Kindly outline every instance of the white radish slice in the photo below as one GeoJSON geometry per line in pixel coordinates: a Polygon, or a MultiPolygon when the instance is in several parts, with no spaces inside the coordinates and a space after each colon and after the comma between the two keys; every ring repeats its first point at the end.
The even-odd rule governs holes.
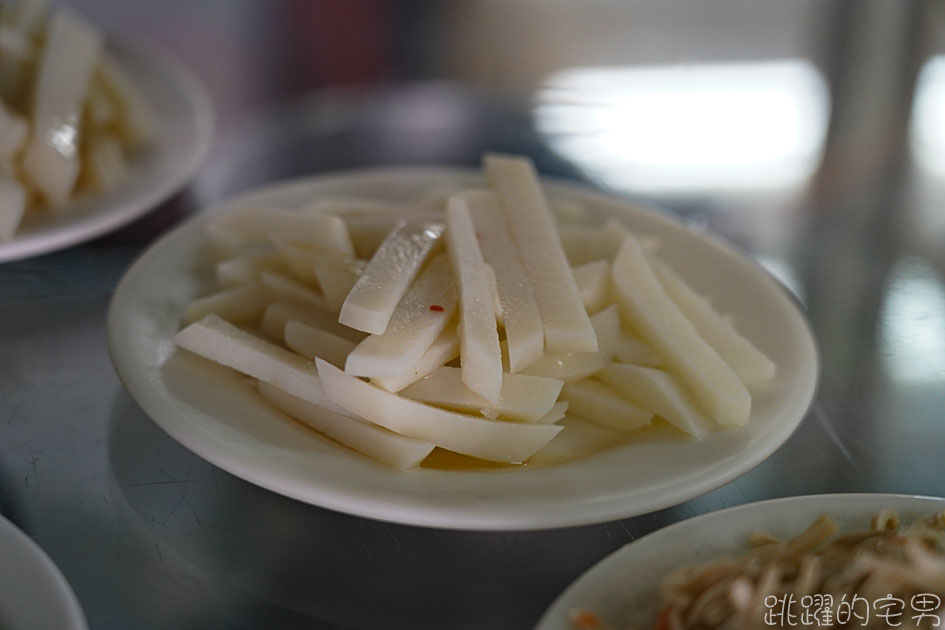
{"type": "Polygon", "coordinates": [[[182,323],[187,324],[198,321],[211,314],[216,315],[232,323],[241,324],[252,323],[258,321],[271,300],[271,295],[267,289],[257,284],[249,284],[223,290],[197,299],[190,304],[182,316],[182,323]]]}
{"type": "MultiPolygon", "coordinates": [[[[608,262],[612,262],[616,256],[622,242],[628,231],[618,220],[611,218],[599,232],[597,240],[597,247],[598,255],[604,260],[608,262]]],[[[648,245],[644,245],[644,249],[647,249],[648,245]]]]}
{"type": "Polygon", "coordinates": [[[231,287],[254,282],[258,279],[260,272],[265,270],[274,271],[288,271],[284,262],[277,254],[269,253],[260,253],[258,254],[249,254],[221,261],[216,264],[216,275],[218,283],[223,287],[231,287]]]}
{"type": "Polygon", "coordinates": [[[310,247],[316,246],[351,255],[355,254],[345,222],[337,216],[325,214],[309,214],[280,208],[253,206],[246,206],[224,213],[213,221],[207,228],[210,233],[220,233],[240,244],[256,240],[262,241],[274,234],[284,239],[310,247]]]}
{"type": "Polygon", "coordinates": [[[373,334],[382,334],[386,329],[391,316],[402,298],[418,274],[423,264],[433,250],[444,230],[443,224],[424,222],[404,222],[397,225],[382,243],[342,305],[339,321],[347,326],[373,334]]]}
{"type": "Polygon", "coordinates": [[[663,361],[652,347],[645,342],[623,331],[616,341],[614,348],[614,359],[619,362],[652,367],[663,367],[663,361]]]}
{"type": "Polygon", "coordinates": [[[259,281],[271,291],[275,296],[293,299],[304,302],[323,309],[329,309],[328,302],[323,295],[309,286],[300,282],[289,276],[276,271],[262,270],[259,274],[259,281]]]}
{"type": "Polygon", "coordinates": [[[612,358],[615,340],[619,337],[619,316],[616,307],[612,305],[591,317],[592,325],[600,345],[600,351],[593,353],[546,353],[535,363],[521,373],[558,379],[567,382],[573,382],[591,376],[603,368],[612,358]]]}
{"type": "Polygon", "coordinates": [[[92,77],[85,106],[86,116],[91,128],[98,130],[104,128],[113,124],[118,113],[115,104],[106,92],[101,77],[99,73],[94,73],[92,77]]]}
{"type": "Polygon", "coordinates": [[[51,19],[36,81],[33,103],[33,124],[32,135],[22,155],[22,167],[25,175],[52,207],[63,207],[71,196],[79,171],[78,147],[82,110],[94,66],[99,60],[102,48],[102,35],[91,25],[68,10],[59,9],[51,19]]]}
{"type": "Polygon", "coordinates": [[[26,194],[22,184],[0,175],[0,243],[12,238],[23,216],[26,205],[26,194]]]}
{"type": "Polygon", "coordinates": [[[314,250],[315,256],[313,271],[321,288],[329,307],[333,312],[338,313],[347,297],[363,271],[366,264],[352,255],[344,254],[316,247],[314,250]]]}
{"type": "Polygon", "coordinates": [[[348,227],[357,256],[364,258],[372,257],[380,245],[399,221],[404,219],[433,222],[443,222],[443,213],[422,209],[412,209],[405,211],[395,209],[387,212],[341,213],[348,227]]]}
{"type": "Polygon", "coordinates": [[[536,424],[556,424],[560,420],[565,417],[568,410],[569,404],[567,401],[559,401],[554,404],[547,414],[536,421],[536,424]]]}
{"type": "Polygon", "coordinates": [[[209,315],[203,319],[188,326],[176,334],[173,339],[176,346],[275,386],[308,402],[345,415],[345,411],[330,400],[323,390],[316,370],[311,361],[243,330],[215,315],[209,315]]]}
{"type": "Polygon", "coordinates": [[[398,219],[390,217],[345,218],[357,256],[367,258],[373,257],[379,247],[395,226],[398,219]]]}
{"type": "Polygon", "coordinates": [[[607,306],[611,299],[610,286],[610,264],[604,260],[598,260],[573,268],[573,275],[584,306],[589,314],[594,314],[607,306]]]}
{"type": "Polygon", "coordinates": [[[510,237],[504,215],[497,197],[491,191],[472,191],[463,194],[468,205],[484,260],[495,271],[496,287],[502,311],[502,321],[508,343],[509,368],[512,373],[520,371],[540,358],[543,352],[544,334],[538,307],[530,282],[518,254],[518,250],[510,237]]]}
{"type": "Polygon", "coordinates": [[[573,383],[566,384],[561,393],[561,398],[569,403],[569,411],[594,422],[622,431],[631,431],[638,430],[650,424],[654,413],[642,408],[628,400],[617,391],[601,382],[589,379],[573,383]]]}
{"type": "MultiPolygon", "coordinates": [[[[624,237],[629,230],[617,219],[611,219],[602,227],[583,225],[567,225],[560,228],[559,232],[563,248],[571,265],[575,267],[599,260],[612,262],[624,237]]],[[[638,237],[642,246],[648,253],[657,250],[659,246],[659,241],[652,237],[638,237]]]]}
{"type": "Polygon", "coordinates": [[[384,334],[367,336],[348,356],[344,368],[351,375],[379,378],[394,378],[403,375],[406,366],[414,366],[434,343],[444,330],[456,311],[457,299],[455,287],[445,255],[438,255],[433,259],[397,306],[384,334]]]}
{"type": "Polygon", "coordinates": [[[775,377],[776,368],[773,362],[735,329],[727,319],[713,309],[708,299],[698,293],[686,284],[679,276],[663,263],[654,262],[653,271],[668,295],[692,323],[696,330],[734,371],[747,387],[751,388],[759,385],[775,377]]]}
{"type": "Polygon", "coordinates": [[[630,321],[645,341],[649,342],[712,418],[726,426],[746,424],[750,416],[751,397],[741,380],[710,345],[700,336],[693,325],[665,292],[655,276],[637,239],[628,233],[621,246],[613,266],[613,278],[615,293],[622,315],[630,321]]]}
{"type": "Polygon", "coordinates": [[[545,466],[559,464],[595,453],[626,440],[626,434],[586,420],[578,416],[569,414],[557,424],[563,427],[562,431],[542,449],[530,459],[529,464],[536,466],[545,466]]]}
{"type": "Polygon", "coordinates": [[[269,338],[282,341],[286,324],[290,321],[297,321],[335,334],[356,343],[360,342],[364,337],[362,333],[338,323],[333,314],[324,309],[310,304],[289,299],[281,299],[270,304],[265,310],[260,327],[261,331],[269,338]]]}
{"type": "Polygon", "coordinates": [[[596,377],[666,420],[684,432],[695,438],[700,440],[707,436],[711,429],[711,424],[697,407],[690,394],[670,374],[658,369],[618,363],[613,363],[605,367],[596,377]]]}
{"type": "Polygon", "coordinates": [[[509,228],[532,286],[544,327],[545,349],[551,352],[594,352],[598,350],[597,340],[583,305],[539,182],[531,162],[525,158],[494,155],[487,155],[483,161],[487,177],[498,192],[509,228]]]}
{"type": "Polygon", "coordinates": [[[83,167],[86,179],[95,191],[102,192],[115,188],[127,175],[128,166],[121,143],[118,137],[110,133],[99,132],[90,136],[87,141],[86,160],[83,167]]]}
{"type": "Polygon", "coordinates": [[[10,160],[17,154],[26,141],[29,131],[29,123],[25,118],[10,110],[0,100],[0,160],[10,160]]]}
{"type": "Polygon", "coordinates": [[[460,315],[459,319],[461,371],[463,381],[467,387],[488,401],[498,403],[502,386],[502,358],[493,303],[494,295],[487,265],[483,259],[467,204],[462,196],[454,196],[448,201],[446,213],[447,236],[447,247],[454,274],[459,286],[460,315]]]}
{"type": "Polygon", "coordinates": [[[371,382],[388,391],[396,393],[417,380],[425,376],[459,356],[459,341],[456,318],[449,321],[444,330],[437,339],[427,350],[418,361],[398,375],[391,377],[380,377],[372,379],[371,382]]]}
{"type": "Polygon", "coordinates": [[[7,23],[0,23],[0,98],[8,105],[21,111],[25,111],[28,107],[31,96],[28,90],[28,83],[34,72],[37,54],[37,47],[30,38],[7,23]]]}
{"type": "Polygon", "coordinates": [[[343,415],[309,403],[274,386],[261,381],[257,386],[259,394],[281,412],[301,422],[347,447],[399,470],[404,470],[417,467],[435,447],[431,443],[399,435],[376,425],[347,415],[343,415]]]}
{"type": "Polygon", "coordinates": [[[462,412],[480,413],[487,409],[503,419],[536,422],[552,409],[562,388],[563,381],[541,377],[504,373],[501,392],[497,403],[491,403],[473,392],[463,383],[460,369],[444,366],[403,389],[399,394],[404,397],[462,412]]]}
{"type": "Polygon", "coordinates": [[[604,259],[599,250],[600,228],[581,225],[560,226],[559,237],[567,259],[572,266],[580,266],[592,262],[604,259]]]}
{"type": "Polygon", "coordinates": [[[269,238],[275,247],[278,256],[288,267],[298,280],[311,285],[319,286],[317,277],[314,269],[316,256],[314,250],[287,239],[277,234],[270,234],[269,238]]]}
{"type": "Polygon", "coordinates": [[[501,301],[499,298],[497,275],[494,268],[490,264],[485,264],[485,269],[490,293],[492,297],[493,309],[493,315],[498,325],[502,325],[504,312],[501,301]]]}
{"type": "Polygon", "coordinates": [[[321,358],[339,367],[343,367],[348,354],[353,350],[356,344],[349,340],[324,330],[296,321],[288,321],[285,327],[284,336],[286,345],[292,350],[307,358],[313,359],[316,357],[321,358]]]}
{"type": "Polygon", "coordinates": [[[98,75],[104,88],[118,108],[117,129],[122,138],[133,148],[143,147],[155,134],[155,124],[154,115],[149,103],[137,88],[134,82],[116,62],[104,57],[98,67],[98,75]]]}
{"type": "Polygon", "coordinates": [[[323,360],[315,359],[325,393],[338,405],[356,415],[400,434],[431,442],[442,448],[486,460],[508,463],[522,463],[549,441],[562,429],[556,425],[543,425],[497,421],[448,411],[404,398],[376,387],[336,368],[323,360]]]}

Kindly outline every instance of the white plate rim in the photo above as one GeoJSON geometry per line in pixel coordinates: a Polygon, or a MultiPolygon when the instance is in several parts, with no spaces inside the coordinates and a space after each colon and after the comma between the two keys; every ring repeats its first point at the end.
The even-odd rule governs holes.
{"type": "MultiPolygon", "coordinates": [[[[0,566],[0,570],[6,571],[16,568],[17,580],[35,579],[30,593],[33,601],[42,601],[44,610],[49,611],[58,609],[65,615],[57,620],[54,627],[64,630],[88,630],[86,619],[78,599],[62,572],[36,542],[6,518],[0,515],[0,546],[14,549],[14,553],[19,555],[24,564],[17,566],[12,565],[6,555],[0,566]]],[[[51,619],[33,619],[31,627],[42,627],[38,623],[51,619]]],[[[4,593],[0,593],[0,610],[4,604],[4,593]]],[[[8,630],[19,630],[12,627],[8,630]]]]}
{"type": "MultiPolygon", "coordinates": [[[[277,193],[291,194],[317,183],[331,182],[337,185],[369,179],[390,179],[426,178],[433,182],[449,178],[477,181],[481,178],[475,170],[446,167],[384,167],[331,173],[277,182],[227,201],[185,222],[156,242],[129,268],[115,291],[108,315],[108,343],[112,360],[121,381],[143,410],[169,435],[202,458],[254,484],[307,503],[379,520],[450,529],[483,530],[530,530],[581,525],[624,518],[672,506],[715,489],[755,467],[788,439],[806,415],[814,396],[819,376],[819,359],[811,328],[795,299],[773,276],[717,237],[704,234],[694,236],[722,256],[732,257],[748,268],[786,308],[803,332],[798,349],[810,365],[796,385],[801,394],[791,401],[787,420],[777,427],[761,449],[743,455],[737,463],[728,463],[722,473],[693,476],[690,486],[650,487],[653,496],[628,504],[622,497],[602,496],[581,499],[581,510],[566,510],[560,500],[531,506],[505,505],[502,511],[478,495],[470,497],[472,504],[444,506],[410,497],[386,495],[311,478],[303,486],[287,484],[270,470],[254,469],[237,460],[214,440],[192,434],[186,424],[167,412],[165,394],[154,387],[156,376],[139,366],[124,340],[132,333],[127,313],[134,308],[134,282],[147,271],[164,247],[205,224],[214,214],[227,208],[257,202],[277,193]]],[[[629,206],[626,202],[575,184],[544,178],[552,190],[575,194],[587,200],[629,206]]],[[[675,219],[653,210],[633,206],[633,210],[672,230],[691,231],[675,219]]],[[[396,473],[412,484],[417,471],[396,473]]],[[[518,476],[538,474],[539,470],[512,472],[518,476]]],[[[564,466],[554,466],[541,471],[556,470],[564,466]]],[[[448,471],[422,471],[426,474],[448,471]]]]}
{"type": "MultiPolygon", "coordinates": [[[[174,161],[173,172],[166,178],[154,181],[133,191],[133,197],[124,202],[112,198],[118,191],[130,196],[122,187],[104,194],[98,199],[88,198],[77,202],[88,208],[80,219],[71,222],[68,207],[62,210],[64,225],[53,224],[35,232],[22,235],[15,234],[9,241],[0,242],[0,263],[34,257],[76,245],[115,230],[145,215],[178,191],[194,176],[206,157],[212,144],[214,121],[212,101],[206,89],[190,68],[174,55],[157,45],[130,33],[107,31],[106,36],[106,49],[120,64],[130,54],[139,58],[153,72],[148,81],[158,80],[179,90],[178,96],[186,101],[192,113],[191,121],[193,129],[188,145],[176,148],[180,155],[174,161]]],[[[133,161],[130,169],[136,169],[133,161]]]]}
{"type": "MultiPolygon", "coordinates": [[[[607,601],[613,602],[620,598],[626,604],[631,598],[646,599],[652,596],[649,591],[656,592],[658,585],[649,585],[644,593],[616,594],[607,589],[618,590],[620,586],[614,576],[625,575],[631,565],[638,574],[642,571],[645,578],[650,573],[649,564],[655,561],[650,558],[642,558],[643,553],[657,554],[661,544],[665,549],[672,545],[675,553],[699,553],[702,560],[728,553],[737,553],[745,547],[733,548],[730,541],[717,543],[709,537],[714,523],[735,523],[735,528],[725,534],[728,539],[739,537],[743,541],[750,532],[766,527],[761,523],[766,519],[790,517],[790,523],[782,525],[795,534],[821,514],[828,513],[840,520],[841,531],[848,528],[867,529],[871,514],[886,507],[908,515],[905,521],[945,508],[945,498],[923,495],[891,493],[826,493],[776,498],[747,503],[691,517],[656,530],[625,545],[600,560],[573,581],[548,607],[535,626],[535,630],[574,630],[567,620],[567,612],[575,607],[590,606],[606,620],[619,623],[614,617],[620,605],[607,605],[607,601]]],[[[682,565],[670,563],[653,572],[666,574],[682,565]]]]}

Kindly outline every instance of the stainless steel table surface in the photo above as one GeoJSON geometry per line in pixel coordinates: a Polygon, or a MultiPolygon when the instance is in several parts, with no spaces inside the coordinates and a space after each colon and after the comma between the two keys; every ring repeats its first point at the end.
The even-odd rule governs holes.
{"type": "Polygon", "coordinates": [[[45,548],[73,586],[93,630],[128,628],[529,628],[560,591],[601,557],[650,531],[693,515],[761,499],[822,492],[890,492],[945,496],[945,203],[945,175],[934,167],[945,141],[935,142],[935,108],[925,128],[916,122],[919,100],[936,95],[935,55],[942,49],[943,16],[934,3],[830,2],[697,4],[648,2],[542,6],[532,2],[140,2],[73,2],[101,23],[137,31],[175,51],[205,79],[220,120],[214,151],[191,186],[148,216],[113,234],[57,253],[0,265],[0,511],[45,548]],[[649,201],[727,237],[785,281],[806,308],[819,343],[822,366],[819,392],[801,427],[774,455],[740,479],[676,507],[620,521],[547,531],[485,533],[428,529],[373,521],[306,505],[251,485],[199,459],[160,430],[124,391],[109,361],[104,320],[113,289],[130,263],[164,230],[208,204],[258,184],[296,175],[376,164],[436,163],[475,164],[484,149],[529,153],[543,172],[575,179],[649,201]],[[602,172],[540,123],[542,77],[566,67],[664,67],[680,62],[748,64],[782,59],[807,60],[830,96],[819,106],[831,124],[816,140],[811,171],[780,187],[741,186],[736,163],[712,185],[688,187],[682,173],[660,189],[602,172]]]}

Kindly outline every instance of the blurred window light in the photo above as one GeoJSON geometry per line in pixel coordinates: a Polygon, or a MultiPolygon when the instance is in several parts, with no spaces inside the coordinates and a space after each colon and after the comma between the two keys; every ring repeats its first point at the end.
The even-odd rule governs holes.
{"type": "Polygon", "coordinates": [[[937,176],[945,176],[945,56],[935,56],[926,61],[919,73],[914,96],[910,129],[910,141],[913,157],[919,166],[937,176]]]}
{"type": "Polygon", "coordinates": [[[929,264],[919,258],[908,258],[895,265],[889,276],[880,319],[880,352],[892,378],[903,381],[926,381],[945,382],[945,282],[940,274],[929,264]]]}
{"type": "Polygon", "coordinates": [[[795,186],[807,180],[817,167],[823,148],[829,116],[829,90],[820,72],[807,60],[790,60],[641,67],[589,67],[568,69],[549,77],[536,96],[534,112],[536,126],[555,151],[607,185],[620,190],[651,192],[682,192],[722,189],[768,189],[795,186]]]}

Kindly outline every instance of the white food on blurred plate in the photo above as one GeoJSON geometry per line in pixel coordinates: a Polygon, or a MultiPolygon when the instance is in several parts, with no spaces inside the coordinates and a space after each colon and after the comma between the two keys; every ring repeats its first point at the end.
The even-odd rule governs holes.
{"type": "Polygon", "coordinates": [[[63,211],[75,197],[103,193],[119,185],[126,176],[133,153],[147,145],[154,131],[151,109],[121,68],[104,53],[104,36],[97,28],[67,8],[50,9],[44,0],[16,0],[5,5],[0,13],[0,242],[11,240],[24,216],[32,212],[63,211]]]}

